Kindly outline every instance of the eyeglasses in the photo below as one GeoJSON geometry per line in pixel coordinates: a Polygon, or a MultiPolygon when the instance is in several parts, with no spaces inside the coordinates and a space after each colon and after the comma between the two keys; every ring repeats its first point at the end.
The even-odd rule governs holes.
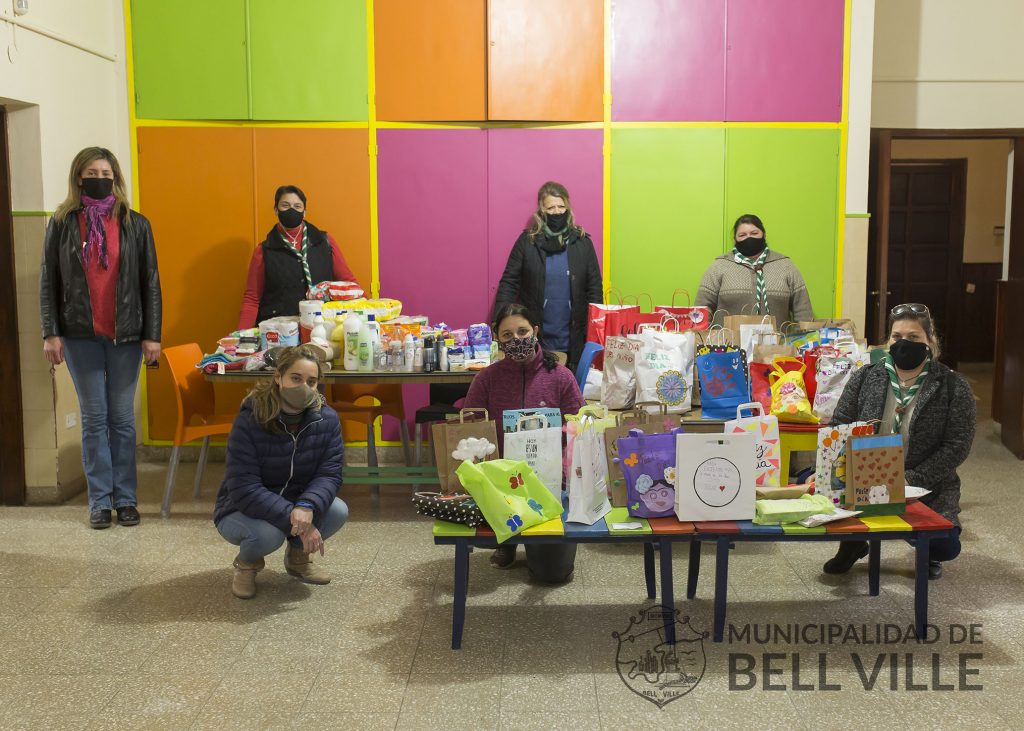
{"type": "Polygon", "coordinates": [[[919,303],[906,303],[894,306],[891,310],[890,313],[892,317],[898,317],[908,312],[925,315],[930,318],[930,312],[927,306],[919,303]]]}

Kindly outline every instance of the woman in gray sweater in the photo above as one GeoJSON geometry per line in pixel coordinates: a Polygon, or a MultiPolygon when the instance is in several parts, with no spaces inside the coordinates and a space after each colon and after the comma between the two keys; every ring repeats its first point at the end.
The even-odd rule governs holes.
{"type": "MultiPolygon", "coordinates": [[[[936,359],[940,356],[938,337],[928,308],[920,303],[898,305],[891,310],[888,352],[884,360],[855,372],[847,383],[833,417],[833,423],[880,420],[880,434],[900,433],[903,437],[906,484],[931,490],[921,501],[957,526],[956,537],[932,540],[930,547],[929,578],[938,578],[942,572],[942,562],[954,559],[960,552],[960,479],[956,470],[968,456],[974,439],[976,422],[976,402],[968,381],[936,359]]],[[[842,542],[837,554],[823,566],[828,574],[844,574],[868,552],[867,542],[842,542]]]]}
{"type": "Polygon", "coordinates": [[[730,253],[717,257],[706,271],[698,290],[695,305],[709,307],[712,313],[723,311],[714,318],[719,325],[724,314],[738,315],[742,314],[773,315],[778,324],[814,319],[813,311],[807,288],[801,273],[788,257],[768,248],[764,225],[758,216],[747,214],[738,218],[733,227],[734,247],[730,253]]]}

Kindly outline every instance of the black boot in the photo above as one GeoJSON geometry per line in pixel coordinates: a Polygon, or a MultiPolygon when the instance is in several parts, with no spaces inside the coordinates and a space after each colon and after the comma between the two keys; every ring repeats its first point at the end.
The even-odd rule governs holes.
{"type": "Polygon", "coordinates": [[[855,563],[868,554],[868,542],[854,541],[841,542],[837,555],[824,564],[823,571],[828,574],[836,575],[848,573],[855,563]]]}

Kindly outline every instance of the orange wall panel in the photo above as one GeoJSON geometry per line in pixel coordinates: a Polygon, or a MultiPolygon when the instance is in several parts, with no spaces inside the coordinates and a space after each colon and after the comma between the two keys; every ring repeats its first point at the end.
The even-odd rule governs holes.
{"type": "Polygon", "coordinates": [[[485,119],[486,59],[486,0],[376,0],[374,8],[376,90],[377,119],[390,121],[448,121],[485,119]]]}
{"type": "Polygon", "coordinates": [[[274,193],[279,185],[297,185],[307,195],[307,217],[310,222],[333,236],[361,285],[369,292],[371,283],[369,172],[368,139],[366,130],[357,129],[274,128],[254,129],[254,155],[257,244],[277,222],[274,206],[274,193]]]}
{"type": "Polygon", "coordinates": [[[602,121],[604,31],[603,0],[489,0],[488,21],[488,118],[494,120],[554,121],[602,121]]]}
{"type": "MultiPolygon", "coordinates": [[[[253,243],[254,232],[252,130],[229,128],[143,128],[138,131],[141,211],[152,222],[160,269],[163,299],[163,346],[197,342],[205,352],[212,352],[218,339],[235,329],[253,243]]],[[[158,441],[173,439],[177,410],[169,372],[164,368],[146,372],[150,438],[158,441]]],[[[246,390],[235,387],[217,390],[219,411],[232,411],[246,390]]]]}

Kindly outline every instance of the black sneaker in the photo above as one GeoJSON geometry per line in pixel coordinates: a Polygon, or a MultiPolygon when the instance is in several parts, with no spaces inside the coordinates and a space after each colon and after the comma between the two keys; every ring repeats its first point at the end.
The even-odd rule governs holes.
{"type": "Polygon", "coordinates": [[[939,561],[929,560],[928,575],[929,580],[934,580],[938,579],[942,576],[943,570],[942,563],[939,561]]]}
{"type": "Polygon", "coordinates": [[[494,552],[490,558],[490,563],[493,568],[506,569],[511,568],[515,561],[517,544],[513,544],[506,546],[499,546],[494,552]]]}
{"type": "Polygon", "coordinates": [[[112,511],[109,509],[100,509],[100,510],[91,511],[89,523],[91,528],[96,529],[102,529],[109,528],[112,523],[112,511]]]}
{"type": "Polygon", "coordinates": [[[116,509],[118,523],[123,526],[133,526],[139,524],[141,517],[136,507],[134,506],[126,506],[116,509]]]}
{"type": "Polygon", "coordinates": [[[868,554],[868,546],[867,542],[842,542],[835,557],[825,563],[823,569],[824,573],[835,575],[844,574],[850,571],[850,570],[856,562],[868,554]]]}

